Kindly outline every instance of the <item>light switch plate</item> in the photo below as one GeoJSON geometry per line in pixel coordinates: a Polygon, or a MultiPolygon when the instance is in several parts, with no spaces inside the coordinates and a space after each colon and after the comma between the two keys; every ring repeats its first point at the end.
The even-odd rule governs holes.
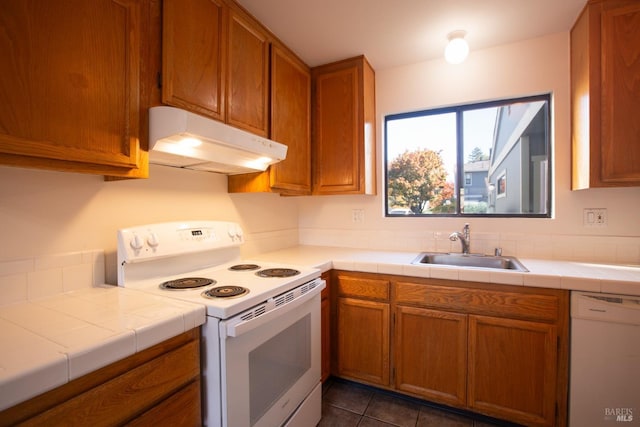
{"type": "Polygon", "coordinates": [[[352,212],[352,222],[355,223],[363,223],[364,221],[364,209],[353,209],[352,212]]]}
{"type": "Polygon", "coordinates": [[[607,208],[585,208],[583,211],[583,226],[588,227],[606,227],[608,222],[607,213],[607,208]]]}

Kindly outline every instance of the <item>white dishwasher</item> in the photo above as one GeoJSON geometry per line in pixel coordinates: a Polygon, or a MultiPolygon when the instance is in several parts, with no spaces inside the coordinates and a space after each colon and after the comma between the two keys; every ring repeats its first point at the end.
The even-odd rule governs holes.
{"type": "Polygon", "coordinates": [[[569,421],[570,427],[628,426],[640,426],[640,297],[619,295],[578,292],[573,291],[571,298],[571,349],[570,368],[569,421]]]}

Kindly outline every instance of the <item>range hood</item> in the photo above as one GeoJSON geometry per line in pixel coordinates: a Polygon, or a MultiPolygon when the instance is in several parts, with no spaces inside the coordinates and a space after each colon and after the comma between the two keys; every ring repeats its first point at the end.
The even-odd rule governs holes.
{"type": "Polygon", "coordinates": [[[177,108],[165,106],[151,107],[149,113],[149,153],[150,163],[169,166],[229,174],[236,174],[266,170],[268,166],[286,158],[287,146],[233,127],[217,121],[177,108]]]}

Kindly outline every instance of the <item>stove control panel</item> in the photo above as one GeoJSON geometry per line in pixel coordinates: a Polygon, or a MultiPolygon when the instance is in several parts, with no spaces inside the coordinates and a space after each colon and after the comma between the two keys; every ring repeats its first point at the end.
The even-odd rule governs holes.
{"type": "Polygon", "coordinates": [[[185,241],[193,241],[195,242],[211,240],[216,240],[215,231],[208,228],[198,228],[194,229],[179,230],[179,236],[180,240],[185,241]]]}
{"type": "Polygon", "coordinates": [[[239,224],[225,221],[193,221],[191,222],[173,222],[145,225],[118,230],[118,264],[120,265],[176,255],[235,247],[241,245],[244,241],[244,233],[239,224]]]}

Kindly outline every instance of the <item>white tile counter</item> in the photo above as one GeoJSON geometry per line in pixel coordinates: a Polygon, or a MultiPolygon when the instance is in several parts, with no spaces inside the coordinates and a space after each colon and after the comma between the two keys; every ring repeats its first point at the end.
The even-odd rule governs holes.
{"type": "MultiPolygon", "coordinates": [[[[42,291],[43,277],[58,277],[50,265],[45,266],[46,275],[39,277],[38,264],[26,263],[26,268],[15,262],[0,264],[0,301],[6,303],[0,307],[0,411],[201,325],[205,322],[205,310],[202,306],[109,285],[87,287],[86,276],[96,278],[95,271],[102,272],[100,255],[85,256],[88,260],[81,269],[87,272],[72,283],[85,283],[81,286],[68,286],[64,274],[56,287],[46,297],[38,298],[33,290],[42,291]]],[[[332,247],[298,246],[251,257],[256,261],[281,262],[317,267],[324,271],[332,269],[391,274],[408,276],[554,288],[635,295],[640,295],[640,266],[627,266],[519,258],[529,272],[518,272],[486,269],[439,266],[412,265],[411,261],[417,257],[418,252],[378,251],[332,247]]],[[[63,266],[54,266],[64,273],[72,267],[63,266]]],[[[66,265],[70,256],[62,257],[66,265]]]]}
{"type": "Polygon", "coordinates": [[[517,258],[530,272],[520,272],[479,268],[426,265],[414,265],[410,263],[418,256],[419,252],[378,251],[333,247],[297,246],[252,257],[259,261],[281,262],[318,267],[324,272],[332,268],[353,271],[392,274],[416,277],[471,281],[526,286],[633,295],[640,295],[640,265],[617,265],[551,260],[517,258]]]}
{"type": "Polygon", "coordinates": [[[205,322],[205,310],[202,306],[109,285],[87,287],[38,299],[22,301],[0,307],[0,406],[2,410],[105,366],[201,325],[205,322]]]}

